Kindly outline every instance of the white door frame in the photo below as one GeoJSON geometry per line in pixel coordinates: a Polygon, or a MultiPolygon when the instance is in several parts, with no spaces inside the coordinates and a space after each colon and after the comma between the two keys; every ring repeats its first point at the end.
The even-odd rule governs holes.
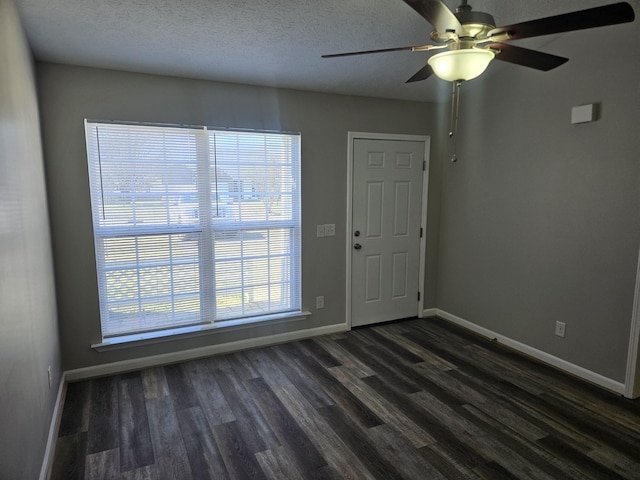
{"type": "Polygon", "coordinates": [[[634,301],[633,305],[631,326],[629,340],[629,344],[625,382],[625,387],[624,396],[628,398],[635,398],[640,397],[640,378],[638,378],[640,374],[640,358],[639,354],[640,344],[640,255],[639,255],[637,268],[634,301]]]}
{"type": "Polygon", "coordinates": [[[424,287],[426,252],[428,185],[430,158],[429,159],[430,145],[430,136],[420,135],[373,133],[348,131],[347,177],[347,187],[346,244],[346,310],[345,315],[347,327],[350,331],[352,324],[352,291],[351,287],[352,277],[353,231],[353,173],[354,165],[353,152],[355,140],[360,139],[381,140],[414,141],[424,142],[424,158],[426,166],[423,171],[423,188],[421,220],[422,235],[420,239],[419,274],[419,284],[420,300],[416,300],[416,313],[419,318],[423,317],[424,287]]]}

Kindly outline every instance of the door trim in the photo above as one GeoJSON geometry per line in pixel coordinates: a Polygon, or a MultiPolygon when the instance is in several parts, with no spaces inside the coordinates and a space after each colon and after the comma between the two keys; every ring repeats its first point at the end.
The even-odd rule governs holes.
{"type": "Polygon", "coordinates": [[[639,353],[640,345],[640,253],[639,255],[636,274],[636,280],[630,332],[626,372],[625,379],[625,388],[624,397],[632,399],[640,397],[640,357],[639,353]]]}
{"type": "Polygon", "coordinates": [[[423,183],[421,221],[421,226],[423,234],[420,240],[419,275],[419,288],[420,300],[416,300],[416,314],[419,318],[423,318],[424,288],[425,283],[426,257],[427,219],[428,185],[430,160],[429,156],[430,148],[430,136],[423,135],[391,134],[348,131],[347,171],[347,196],[346,229],[346,289],[345,316],[347,328],[350,330],[352,326],[352,291],[351,287],[352,275],[353,199],[353,153],[355,139],[409,141],[424,142],[424,157],[426,167],[423,171],[423,183]]]}

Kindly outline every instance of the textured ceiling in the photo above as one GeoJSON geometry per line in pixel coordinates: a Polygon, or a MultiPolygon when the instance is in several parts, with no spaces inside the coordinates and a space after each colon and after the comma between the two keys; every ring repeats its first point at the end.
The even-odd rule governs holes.
{"type": "MultiPolygon", "coordinates": [[[[37,59],[62,63],[239,83],[388,98],[435,101],[446,98],[450,86],[435,78],[411,84],[403,83],[425,64],[428,53],[400,52],[322,60],[321,54],[429,43],[430,25],[401,0],[50,0],[16,0],[28,37],[37,59]]],[[[525,0],[470,0],[474,9],[493,13],[498,26],[591,7],[614,2],[598,0],[535,1],[525,0]]],[[[537,38],[520,42],[528,48],[538,48],[550,40],[537,38]]],[[[521,67],[493,62],[489,70],[521,67]]],[[[446,0],[447,5],[453,9],[458,2],[446,0]]]]}

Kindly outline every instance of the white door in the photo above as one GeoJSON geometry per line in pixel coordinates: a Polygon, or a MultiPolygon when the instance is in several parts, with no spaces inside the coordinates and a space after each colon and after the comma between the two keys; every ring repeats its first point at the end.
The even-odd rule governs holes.
{"type": "Polygon", "coordinates": [[[351,253],[351,326],[357,326],[416,316],[418,312],[420,280],[420,258],[423,178],[423,166],[425,162],[425,141],[353,138],[353,163],[351,253]]]}

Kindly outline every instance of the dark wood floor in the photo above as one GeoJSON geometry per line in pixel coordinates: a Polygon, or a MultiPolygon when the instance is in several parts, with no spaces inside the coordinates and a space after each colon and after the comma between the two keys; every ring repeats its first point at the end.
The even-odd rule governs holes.
{"type": "Polygon", "coordinates": [[[57,479],[305,479],[564,479],[640,479],[640,404],[583,383],[443,322],[431,319],[405,321],[351,331],[347,333],[225,355],[69,385],[57,442],[52,479],[57,479]]]}

